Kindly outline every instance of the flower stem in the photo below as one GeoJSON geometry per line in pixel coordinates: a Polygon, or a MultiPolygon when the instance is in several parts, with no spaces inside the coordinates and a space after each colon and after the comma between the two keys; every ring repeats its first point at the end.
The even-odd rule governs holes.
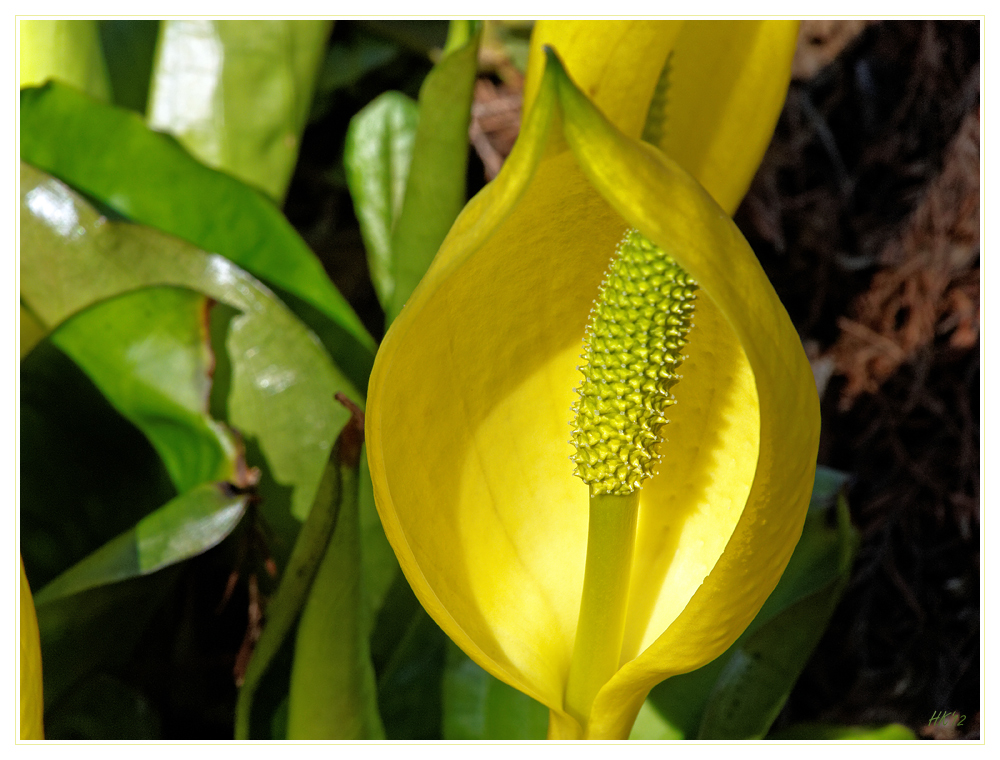
{"type": "Polygon", "coordinates": [[[631,493],[591,495],[586,566],[580,614],[565,696],[565,708],[585,729],[594,698],[600,689],[618,669],[623,639],[639,501],[639,489],[631,493]]]}

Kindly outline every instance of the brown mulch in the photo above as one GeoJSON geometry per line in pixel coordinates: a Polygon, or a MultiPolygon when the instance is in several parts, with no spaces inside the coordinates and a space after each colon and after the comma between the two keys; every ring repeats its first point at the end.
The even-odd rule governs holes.
{"type": "Polygon", "coordinates": [[[838,50],[825,64],[801,67],[802,78],[793,82],[774,140],[750,192],[736,216],[800,331],[818,374],[826,378],[820,462],[851,474],[848,501],[862,540],[849,589],[776,726],[810,719],[843,724],[902,722],[926,738],[979,738],[980,701],[980,469],[979,22],[889,21],[845,29],[804,29],[800,45],[817,54],[826,39],[838,50]],[[954,711],[967,718],[960,726],[928,725],[933,714],[954,711]]]}

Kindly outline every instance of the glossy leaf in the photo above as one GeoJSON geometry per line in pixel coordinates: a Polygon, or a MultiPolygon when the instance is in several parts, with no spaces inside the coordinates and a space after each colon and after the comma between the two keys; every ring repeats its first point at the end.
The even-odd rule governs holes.
{"type": "Polygon", "coordinates": [[[454,645],[450,643],[443,684],[443,731],[445,740],[540,740],[546,737],[548,718],[548,709],[524,694],[491,676],[454,645]]]}
{"type": "Polygon", "coordinates": [[[131,528],[141,519],[178,495],[162,462],[146,437],[114,408],[81,369],[47,339],[21,362],[20,435],[20,539],[26,570],[33,585],[37,590],[117,535],[131,528]]]}
{"type": "Polygon", "coordinates": [[[336,525],[318,567],[299,621],[289,691],[287,739],[383,739],[384,733],[377,706],[375,679],[369,648],[369,619],[364,592],[358,502],[358,451],[349,454],[342,437],[340,447],[340,503],[336,525]]]}
{"type": "Polygon", "coordinates": [[[20,87],[33,87],[41,85],[50,79],[54,79],[79,89],[98,99],[108,100],[110,95],[108,77],[100,45],[97,20],[20,20],[20,87]]]}
{"type": "Polygon", "coordinates": [[[220,256],[211,255],[153,229],[105,219],[65,185],[23,164],[21,182],[21,295],[26,304],[47,324],[57,323],[97,301],[131,290],[156,285],[172,285],[196,290],[241,312],[231,322],[226,345],[232,368],[227,421],[249,438],[256,438],[277,482],[293,487],[291,511],[299,520],[304,519],[315,495],[332,443],[347,418],[347,411],[332,402],[335,393],[344,392],[358,403],[361,397],[334,365],[313,336],[260,283],[220,256]]]}
{"type": "MultiPolygon", "coordinates": [[[[73,316],[53,333],[52,341],[81,367],[112,404],[147,436],[163,460],[179,493],[205,482],[220,481],[243,484],[245,470],[238,440],[224,425],[212,419],[207,408],[214,360],[207,339],[206,323],[208,306],[206,297],[192,291],[173,288],[154,288],[128,293],[98,304],[73,316]]],[[[48,311],[35,300],[37,309],[48,311]]],[[[51,271],[50,277],[58,277],[58,271],[51,271]]]]}
{"type": "Polygon", "coordinates": [[[375,344],[342,295],[333,286],[319,262],[276,207],[257,192],[229,176],[205,167],[186,153],[173,138],[148,130],[139,116],[129,111],[99,104],[66,87],[55,85],[21,92],[21,159],[58,177],[126,217],[184,239],[206,251],[221,254],[271,285],[292,293],[321,313],[331,325],[324,342],[338,364],[346,369],[358,368],[355,377],[366,378],[375,344]]]}
{"type": "Polygon", "coordinates": [[[479,36],[478,30],[460,47],[444,56],[425,79],[420,92],[417,130],[402,209],[394,227],[391,246],[393,289],[392,299],[387,312],[387,323],[394,319],[424,274],[465,202],[466,170],[468,158],[468,133],[473,90],[477,68],[479,36]]]}
{"type": "Polygon", "coordinates": [[[100,586],[152,573],[195,556],[215,546],[233,530],[245,512],[249,496],[235,492],[225,484],[205,483],[177,497],[142,519],[131,529],[119,535],[60,575],[41,589],[37,596],[39,607],[68,596],[100,586]]]}
{"type": "Polygon", "coordinates": [[[402,209],[417,128],[418,108],[416,103],[402,93],[388,92],[379,96],[352,118],[345,141],[344,160],[348,185],[366,249],[371,279],[384,310],[389,308],[395,283],[392,249],[393,231],[402,209]]]}
{"type": "Polygon", "coordinates": [[[205,164],[225,172],[257,188],[281,204],[294,169],[316,77],[332,21],[275,20],[225,20],[189,19],[162,21],[148,105],[149,124],[154,129],[175,135],[181,144],[205,164]]]}

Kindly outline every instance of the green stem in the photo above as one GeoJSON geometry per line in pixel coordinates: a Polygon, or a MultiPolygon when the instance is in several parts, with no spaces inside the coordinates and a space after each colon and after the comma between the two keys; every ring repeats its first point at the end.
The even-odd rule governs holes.
{"type": "Polygon", "coordinates": [[[623,639],[638,510],[639,494],[638,490],[626,495],[605,494],[591,495],[586,566],[580,613],[565,699],[567,710],[585,730],[594,698],[600,689],[618,669],[623,639]]]}

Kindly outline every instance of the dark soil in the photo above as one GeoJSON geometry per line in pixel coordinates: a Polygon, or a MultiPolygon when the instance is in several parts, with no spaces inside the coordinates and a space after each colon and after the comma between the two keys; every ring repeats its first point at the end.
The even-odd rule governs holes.
{"type": "Polygon", "coordinates": [[[823,396],[823,427],[820,462],[851,474],[848,502],[862,541],[851,584],[778,723],[807,720],[854,724],[898,721],[932,738],[978,738],[980,703],[980,537],[979,150],[979,22],[906,21],[870,24],[838,57],[807,81],[793,82],[776,134],[752,189],[736,217],[760,259],[812,355],[817,374],[834,373],[823,396]],[[968,718],[953,732],[927,726],[932,714],[955,711],[968,718]]]}

